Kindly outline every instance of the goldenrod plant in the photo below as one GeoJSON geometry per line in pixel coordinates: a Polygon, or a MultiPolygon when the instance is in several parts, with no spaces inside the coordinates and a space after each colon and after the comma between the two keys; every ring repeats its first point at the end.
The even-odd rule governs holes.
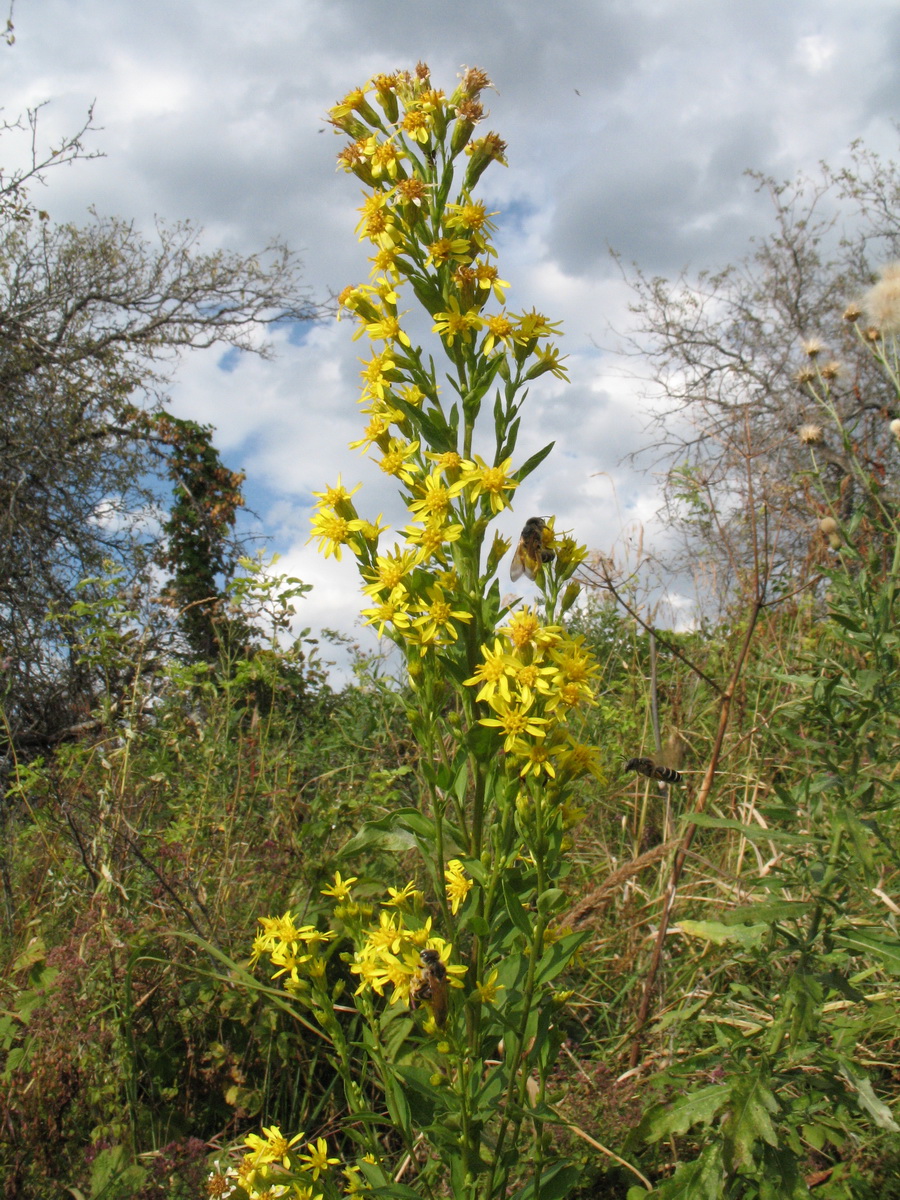
{"type": "Polygon", "coordinates": [[[264,919],[253,953],[318,1020],[344,1088],[343,1145],[358,1152],[337,1167],[324,1143],[270,1129],[250,1139],[242,1163],[214,1171],[209,1192],[314,1196],[350,1194],[418,1198],[561,1197],[578,1177],[554,1152],[553,1124],[559,1120],[549,1080],[562,1039],[560,978],[584,938],[559,924],[570,831],[580,818],[571,794],[577,780],[599,770],[599,752],[577,739],[579,716],[593,701],[598,667],[580,637],[568,635],[562,619],[579,594],[573,577],[586,552],[548,516],[528,524],[513,574],[535,579],[537,603],[502,597],[511,544],[491,529],[553,444],[518,464],[516,450],[526,388],[543,375],[566,376],[555,341],[557,326],[538,311],[509,312],[492,240],[495,216],[472,194],[485,168],[504,163],[505,145],[495,133],[476,136],[489,79],[480,69],[467,69],[451,96],[435,87],[422,63],[414,71],[378,76],[330,110],[332,125],[350,137],[338,163],[365,186],[358,233],[371,246],[372,280],[343,291],[339,302],[369,351],[361,372],[365,430],[357,443],[395,480],[408,516],[398,536],[363,508],[358,489],[338,481],[318,494],[312,535],[325,555],[351,555],[362,579],[364,620],[397,645],[405,666],[408,722],[418,748],[416,802],[364,827],[343,853],[352,871],[356,852],[379,847],[412,853],[401,875],[376,894],[371,881],[338,874],[325,892],[332,906],[329,929],[299,923],[292,912],[264,919]],[[407,303],[426,310],[434,346],[417,345],[407,303]],[[362,1021],[351,1041],[346,1014],[362,1021]]]}

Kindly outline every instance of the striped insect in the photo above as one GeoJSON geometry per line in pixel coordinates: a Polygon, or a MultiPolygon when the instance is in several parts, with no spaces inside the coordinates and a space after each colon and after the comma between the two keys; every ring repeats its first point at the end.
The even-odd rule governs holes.
{"type": "Polygon", "coordinates": [[[448,974],[445,966],[436,950],[425,948],[420,953],[420,966],[410,991],[410,1003],[412,1008],[423,1002],[429,1004],[436,1024],[439,1028],[443,1028],[447,1019],[449,1004],[448,974]]]}
{"type": "Polygon", "coordinates": [[[554,534],[552,529],[542,517],[531,517],[525,522],[510,568],[510,577],[514,582],[524,573],[528,579],[534,580],[541,567],[551,561],[556,556],[551,546],[554,534]]]}
{"type": "Polygon", "coordinates": [[[683,778],[682,774],[674,769],[661,765],[656,765],[649,757],[631,757],[624,764],[624,771],[634,771],[647,778],[668,784],[682,783],[683,778]]]}

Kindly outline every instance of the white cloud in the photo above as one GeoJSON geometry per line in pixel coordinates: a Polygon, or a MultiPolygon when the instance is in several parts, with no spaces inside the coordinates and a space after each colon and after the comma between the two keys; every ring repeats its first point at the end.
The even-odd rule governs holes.
{"type": "MultiPolygon", "coordinates": [[[[619,543],[624,527],[652,536],[658,502],[654,480],[621,463],[645,439],[637,386],[608,352],[609,328],[627,324],[627,294],[607,253],[611,244],[653,274],[691,264],[715,267],[743,252],[768,215],[742,170],[753,166],[780,176],[840,156],[853,137],[866,132],[883,151],[894,144],[896,19],[891,5],[843,0],[723,4],[718,0],[635,0],[626,7],[579,0],[552,8],[543,0],[460,0],[451,7],[415,0],[376,5],[359,0],[278,0],[253,10],[235,0],[123,4],[118,0],[43,0],[16,10],[17,45],[4,53],[6,116],[47,96],[55,101],[43,116],[49,141],[73,126],[95,97],[105,160],[56,173],[41,201],[55,220],[79,219],[89,203],[151,227],[154,216],[195,219],[215,241],[250,253],[279,234],[304,253],[308,281],[319,298],[367,275],[366,253],[353,234],[360,185],[334,168],[336,140],[322,117],[329,106],[372,73],[429,61],[438,84],[451,91],[461,65],[482,65],[497,82],[489,124],[507,140],[510,167],[486,174],[482,192],[492,208],[501,208],[500,264],[514,310],[533,306],[563,323],[572,384],[566,389],[552,379],[532,392],[519,446],[524,455],[555,438],[557,450],[523,488],[503,531],[512,537],[531,512],[555,513],[559,523],[602,551],[619,543]]],[[[274,362],[244,356],[224,370],[216,352],[186,358],[172,394],[177,413],[217,426],[217,442],[229,465],[248,471],[248,490],[290,570],[316,586],[302,610],[304,622],[350,628],[359,605],[353,564],[323,561],[305,543],[310,492],[337,478],[365,481],[366,505],[396,521],[390,485],[373,464],[345,446],[361,429],[356,403],[360,349],[346,324],[312,328],[300,346],[279,332],[274,362]]]]}

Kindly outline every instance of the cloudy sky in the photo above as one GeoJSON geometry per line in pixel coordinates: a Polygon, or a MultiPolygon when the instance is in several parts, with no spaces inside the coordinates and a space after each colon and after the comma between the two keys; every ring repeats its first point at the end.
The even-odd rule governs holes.
{"type": "MultiPolygon", "coordinates": [[[[721,265],[746,251],[750,237],[766,228],[767,207],[743,172],[754,167],[784,179],[825,159],[839,165],[855,137],[890,155],[897,145],[894,121],[900,114],[900,9],[895,0],[528,0],[272,0],[254,7],[241,0],[16,0],[14,47],[2,50],[5,117],[46,100],[41,123],[48,142],[77,126],[91,101],[101,130],[90,143],[106,157],[54,172],[40,201],[54,220],[82,220],[89,205],[152,229],[154,217],[192,219],[206,228],[205,244],[253,252],[277,236],[301,253],[312,294],[320,299],[368,276],[366,252],[354,238],[359,182],[334,168],[341,142],[324,123],[327,108],[374,74],[428,62],[435,85],[450,93],[462,66],[481,66],[495,82],[487,125],[507,141],[509,166],[486,172],[479,193],[499,215],[500,275],[511,282],[510,308],[536,308],[563,324],[571,384],[554,381],[535,394],[520,448],[523,455],[555,437],[557,450],[522,490],[503,530],[512,536],[531,513],[552,513],[591,547],[608,553],[641,530],[653,540],[655,480],[622,460],[647,439],[640,403],[608,330],[627,326],[627,295],[609,248],[653,275],[721,265]]],[[[346,321],[280,334],[274,362],[209,353],[185,360],[172,393],[177,413],[214,425],[225,462],[248,473],[248,497],[285,570],[315,585],[303,623],[353,631],[357,583],[352,562],[324,561],[306,544],[311,495],[342,473],[345,482],[366,481],[366,510],[399,516],[384,476],[346,443],[360,434],[356,403],[359,348],[346,321]]]]}

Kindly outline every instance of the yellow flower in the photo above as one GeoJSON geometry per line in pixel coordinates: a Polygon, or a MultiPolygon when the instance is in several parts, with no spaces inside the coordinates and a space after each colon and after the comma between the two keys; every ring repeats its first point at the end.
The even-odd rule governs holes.
{"type": "Polygon", "coordinates": [[[335,1157],[328,1157],[326,1139],[319,1137],[314,1144],[310,1141],[307,1145],[307,1152],[299,1154],[299,1160],[307,1170],[311,1171],[314,1180],[318,1179],[320,1173],[327,1170],[329,1165],[337,1165],[341,1160],[335,1157]]]}
{"type": "Polygon", "coordinates": [[[551,684],[546,677],[556,673],[556,668],[552,666],[541,666],[536,662],[526,664],[518,663],[515,670],[515,679],[521,701],[530,701],[534,698],[534,694],[547,695],[551,693],[551,684]]]}
{"type": "Polygon", "coordinates": [[[446,474],[456,471],[462,466],[463,461],[460,455],[455,451],[448,451],[442,453],[426,452],[426,458],[436,464],[437,469],[446,474]]]}
{"type": "Polygon", "coordinates": [[[524,778],[531,774],[536,778],[544,774],[552,778],[557,777],[550,750],[543,741],[527,742],[521,739],[516,739],[512,744],[510,751],[511,755],[520,760],[524,760],[524,764],[519,772],[520,777],[524,778]]]}
{"type": "Polygon", "coordinates": [[[265,940],[269,949],[279,942],[296,947],[301,939],[303,927],[296,927],[291,913],[289,909],[281,917],[269,918],[259,918],[259,922],[263,929],[262,936],[265,940]]]}
{"type": "Polygon", "coordinates": [[[330,508],[321,508],[311,519],[312,531],[308,542],[319,540],[319,551],[327,557],[333,555],[337,560],[341,560],[341,547],[347,544],[356,555],[360,552],[358,544],[352,539],[352,534],[362,529],[364,522],[359,519],[348,520],[330,508]]]}
{"type": "Polygon", "coordinates": [[[403,131],[414,140],[425,146],[430,139],[430,127],[431,119],[428,113],[416,110],[408,110],[404,116],[400,124],[403,131]]]}
{"type": "Polygon", "coordinates": [[[539,617],[532,609],[526,607],[516,611],[511,617],[507,625],[501,628],[500,632],[507,636],[517,650],[530,646],[537,648],[550,648],[558,642],[562,631],[560,626],[542,626],[539,617]]]}
{"type": "Polygon", "coordinates": [[[465,238],[452,239],[442,238],[431,244],[428,248],[429,253],[426,262],[426,266],[439,266],[450,261],[469,262],[473,256],[471,252],[469,240],[465,238]]]}
{"type": "Polygon", "coordinates": [[[537,361],[530,367],[525,377],[528,380],[533,380],[546,373],[550,373],[560,379],[568,379],[568,369],[562,364],[566,356],[561,356],[558,348],[554,346],[542,348],[536,348],[533,355],[537,361]]]}
{"type": "Polygon", "coordinates": [[[360,448],[367,449],[373,444],[379,444],[383,441],[387,443],[387,435],[390,428],[390,420],[387,413],[380,412],[372,416],[365,429],[363,438],[349,443],[349,449],[355,449],[360,448]]]}
{"type": "Polygon", "coordinates": [[[372,396],[382,400],[391,386],[391,380],[387,377],[396,371],[396,365],[387,348],[379,354],[374,356],[367,362],[363,362],[363,369],[360,373],[365,382],[363,397],[372,396]]]}
{"type": "Polygon", "coordinates": [[[358,483],[354,488],[349,491],[343,486],[340,473],[335,487],[326,487],[325,492],[315,492],[311,494],[321,501],[324,506],[336,509],[344,502],[349,501],[354,494],[361,488],[362,484],[358,483]]]}
{"type": "Polygon", "coordinates": [[[413,525],[405,527],[404,532],[409,544],[420,547],[419,563],[422,564],[435,557],[444,557],[445,546],[459,539],[463,531],[463,525],[456,523],[449,524],[438,519],[427,521],[423,527],[413,525]]]}
{"type": "Polygon", "coordinates": [[[605,782],[597,748],[570,739],[569,748],[559,756],[559,769],[572,779],[584,774],[589,774],[595,777],[599,782],[605,782]]]}
{"type": "Polygon", "coordinates": [[[450,603],[445,599],[443,591],[439,585],[428,588],[427,593],[430,603],[418,610],[421,614],[413,622],[423,643],[434,642],[437,638],[446,636],[455,641],[459,635],[452,622],[457,621],[469,622],[473,619],[472,614],[461,610],[453,610],[450,603]]]}
{"type": "Polygon", "coordinates": [[[415,385],[408,385],[403,387],[395,389],[397,397],[413,407],[420,407],[425,394],[415,385]]]}
{"type": "Polygon", "coordinates": [[[498,975],[498,970],[494,969],[484,983],[476,982],[475,987],[479,999],[482,1004],[492,1004],[496,1003],[498,990],[503,990],[504,985],[497,983],[498,975]]]}
{"type": "Polygon", "coordinates": [[[495,229],[495,225],[490,221],[489,217],[498,215],[496,211],[488,214],[483,203],[470,200],[463,204],[447,204],[445,212],[445,223],[448,228],[453,229],[480,230],[484,229],[491,230],[495,229]]]}
{"type": "Polygon", "coordinates": [[[546,317],[533,308],[530,312],[520,314],[514,318],[517,323],[515,341],[522,345],[527,345],[542,337],[547,337],[559,332],[561,323],[548,321],[546,317]]]}
{"type": "Polygon", "coordinates": [[[385,174],[393,181],[398,177],[400,159],[407,157],[406,152],[392,141],[380,141],[373,134],[366,142],[364,151],[370,159],[371,163],[372,174],[376,180],[385,174]]]}
{"type": "Polygon", "coordinates": [[[394,476],[409,484],[413,482],[415,476],[421,474],[421,469],[417,463],[407,461],[419,451],[419,441],[406,442],[397,438],[391,438],[387,449],[379,463],[380,469],[386,474],[394,476]]]}
{"type": "Polygon", "coordinates": [[[504,493],[511,493],[518,487],[518,482],[511,477],[512,458],[508,458],[496,466],[490,466],[478,455],[474,455],[474,461],[465,461],[462,465],[462,482],[471,489],[472,496],[488,496],[492,512],[496,514],[503,510],[509,504],[509,499],[504,493]]]}
{"type": "Polygon", "coordinates": [[[406,933],[399,915],[382,912],[379,916],[379,925],[377,929],[369,930],[363,954],[369,954],[373,955],[383,950],[396,955],[399,950],[406,933]]]}
{"type": "Polygon", "coordinates": [[[365,572],[366,578],[372,580],[363,589],[366,594],[376,598],[384,592],[390,593],[401,584],[417,564],[417,554],[410,550],[402,550],[396,543],[391,554],[376,556],[374,576],[370,569],[365,572]]]}
{"type": "MultiPolygon", "coordinates": [[[[359,210],[363,216],[355,228],[360,240],[364,238],[375,240],[382,236],[392,225],[391,218],[387,208],[390,197],[390,192],[377,191],[367,196],[359,210]]],[[[364,157],[369,146],[368,142],[357,143],[364,157]]],[[[361,293],[363,289],[359,288],[355,290],[361,293]]],[[[368,169],[373,173],[370,163],[368,169]]]]}
{"type": "Polygon", "coordinates": [[[373,265],[373,271],[378,271],[390,276],[396,282],[400,281],[401,275],[396,261],[400,251],[399,246],[389,243],[379,249],[375,255],[371,256],[369,260],[373,265]]]}
{"type": "Polygon", "coordinates": [[[423,893],[416,889],[413,881],[409,881],[402,889],[388,888],[390,899],[382,903],[387,906],[403,907],[409,902],[423,898],[423,893]]]}
{"type": "Polygon", "coordinates": [[[483,323],[488,331],[481,346],[481,353],[485,355],[489,354],[496,343],[503,343],[507,345],[511,342],[515,329],[513,323],[505,313],[484,316],[483,323]]]}
{"type": "Polygon", "coordinates": [[[350,877],[346,880],[343,880],[339,871],[336,871],[334,875],[334,882],[328,887],[321,889],[321,895],[330,896],[339,901],[348,900],[351,896],[351,885],[357,881],[357,877],[350,877]]]}
{"type": "Polygon", "coordinates": [[[362,87],[354,88],[345,96],[343,100],[328,110],[328,115],[334,122],[338,123],[358,112],[368,122],[377,122],[378,117],[365,98],[369,85],[362,87]]]}
{"type": "Polygon", "coordinates": [[[434,313],[434,319],[433,332],[438,333],[444,340],[448,346],[452,346],[457,337],[465,342],[469,341],[473,332],[482,327],[484,322],[477,309],[470,309],[464,312],[460,310],[459,303],[456,297],[450,296],[448,311],[434,313]]]}
{"type": "Polygon", "coordinates": [[[405,203],[421,208],[426,198],[428,191],[432,189],[433,185],[428,184],[422,179],[417,176],[413,176],[399,181],[395,190],[405,203]]]}
{"type": "Polygon", "coordinates": [[[505,301],[505,289],[511,286],[509,282],[499,278],[497,268],[486,263],[478,263],[476,269],[479,289],[492,291],[496,300],[502,305],[505,301]]]}
{"type": "Polygon", "coordinates": [[[288,1141],[277,1126],[263,1127],[264,1139],[255,1134],[249,1134],[243,1143],[251,1148],[256,1165],[279,1162],[286,1168],[290,1165],[290,1149],[305,1136],[302,1132],[288,1141]]]}
{"type": "Polygon", "coordinates": [[[473,244],[480,250],[489,254],[494,252],[488,241],[486,234],[495,230],[496,226],[488,219],[497,213],[487,213],[484,203],[469,200],[461,205],[453,204],[446,206],[444,223],[449,232],[460,231],[468,233],[473,244]]]}
{"type": "Polygon", "coordinates": [[[545,728],[550,722],[545,718],[529,714],[530,703],[516,706],[502,697],[495,695],[491,700],[491,708],[498,716],[480,719],[479,723],[486,726],[498,728],[504,734],[504,751],[511,753],[517,740],[524,736],[542,738],[546,732],[545,728]]]}
{"type": "Polygon", "coordinates": [[[465,486],[460,480],[448,486],[443,482],[440,470],[435,470],[425,477],[423,483],[415,485],[419,498],[409,505],[410,510],[425,522],[430,518],[444,518],[449,511],[452,501],[465,486]]]}
{"type": "Polygon", "coordinates": [[[475,699],[489,701],[498,691],[508,703],[511,699],[509,681],[518,669],[519,664],[515,658],[504,651],[503,643],[495,637],[493,650],[483,645],[481,651],[484,661],[476,667],[475,675],[463,682],[465,686],[481,686],[475,699]]]}
{"type": "Polygon", "coordinates": [[[583,645],[583,639],[580,635],[577,639],[567,639],[559,644],[553,651],[551,657],[557,668],[559,683],[575,683],[582,687],[586,698],[592,699],[591,684],[600,667],[583,645]]]}
{"type": "Polygon", "coordinates": [[[408,348],[411,344],[410,338],[402,328],[397,316],[389,314],[381,314],[380,319],[366,323],[364,329],[371,340],[384,340],[390,342],[397,341],[408,348]]]}
{"type": "Polygon", "coordinates": [[[383,636],[386,625],[392,625],[396,630],[401,631],[409,628],[411,624],[411,616],[409,612],[409,593],[401,585],[392,590],[389,597],[374,607],[362,609],[360,614],[367,618],[363,624],[378,626],[376,631],[379,638],[383,636]]]}
{"type": "Polygon", "coordinates": [[[453,859],[448,862],[445,872],[446,890],[447,898],[451,906],[451,912],[455,915],[468,894],[473,885],[473,880],[465,876],[463,865],[459,859],[453,859]]]}
{"type": "Polygon", "coordinates": [[[382,533],[388,531],[391,527],[381,524],[384,514],[380,514],[373,523],[363,518],[359,531],[364,539],[373,545],[376,545],[382,533]]]}

